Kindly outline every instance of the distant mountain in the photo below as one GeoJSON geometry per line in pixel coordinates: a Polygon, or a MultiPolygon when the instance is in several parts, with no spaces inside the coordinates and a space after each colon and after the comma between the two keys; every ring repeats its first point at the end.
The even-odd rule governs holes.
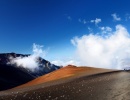
{"type": "Polygon", "coordinates": [[[53,71],[61,68],[63,66],[59,66],[52,64],[48,61],[40,57],[36,60],[38,60],[39,66],[38,66],[40,70],[35,72],[31,72],[32,75],[36,77],[41,76],[45,74],[49,73],[53,71]]]}
{"type": "Polygon", "coordinates": [[[36,78],[43,75],[51,72],[60,68],[61,68],[61,66],[57,66],[53,64],[52,64],[48,61],[47,61],[40,57],[37,58],[37,63],[38,61],[39,66],[38,66],[40,70],[38,70],[34,72],[31,71],[21,66],[22,67],[17,67],[16,64],[11,64],[7,62],[10,62],[10,57],[14,58],[19,57],[26,57],[30,56],[29,54],[25,55],[24,54],[8,53],[1,53],[0,56],[0,90],[3,90],[12,88],[19,85],[23,84],[36,78]]]}

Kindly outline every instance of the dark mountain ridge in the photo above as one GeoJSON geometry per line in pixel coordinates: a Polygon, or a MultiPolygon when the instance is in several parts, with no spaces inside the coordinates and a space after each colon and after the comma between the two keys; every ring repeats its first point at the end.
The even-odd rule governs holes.
{"type": "Polygon", "coordinates": [[[12,88],[19,85],[23,84],[36,78],[43,75],[58,69],[62,67],[61,66],[57,66],[53,64],[52,64],[48,61],[47,61],[44,59],[40,57],[37,58],[37,61],[39,66],[37,66],[39,70],[38,70],[34,72],[33,72],[26,68],[22,67],[22,64],[21,67],[17,67],[17,66],[18,65],[9,63],[10,61],[10,57],[14,58],[21,57],[27,57],[31,55],[29,54],[25,54],[27,55],[22,54],[10,53],[1,53],[0,56],[0,90],[4,90],[12,88]]]}

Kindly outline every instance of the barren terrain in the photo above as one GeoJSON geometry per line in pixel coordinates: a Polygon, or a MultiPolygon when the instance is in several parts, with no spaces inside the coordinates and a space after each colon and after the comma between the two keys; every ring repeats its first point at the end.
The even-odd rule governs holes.
{"type": "Polygon", "coordinates": [[[129,96],[128,94],[130,93],[128,88],[130,88],[129,85],[130,87],[129,79],[130,81],[130,73],[128,72],[112,70],[96,68],[86,67],[82,67],[68,66],[55,71],[50,73],[46,75],[40,77],[29,82],[25,84],[9,90],[0,92],[0,100],[80,100],[106,100],[121,100],[121,99],[118,98],[122,98],[122,100],[126,100],[129,96]]]}

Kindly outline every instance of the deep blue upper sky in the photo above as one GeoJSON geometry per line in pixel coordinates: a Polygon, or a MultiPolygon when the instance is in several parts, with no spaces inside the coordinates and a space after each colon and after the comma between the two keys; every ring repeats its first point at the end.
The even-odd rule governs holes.
{"type": "MultiPolygon", "coordinates": [[[[89,33],[88,31],[88,27],[90,27],[96,30],[96,26],[95,25],[90,23],[84,24],[80,22],[79,23],[79,19],[88,21],[93,20],[97,18],[101,18],[103,23],[99,23],[101,27],[102,26],[109,25],[107,26],[115,27],[113,26],[119,23],[117,22],[113,23],[112,17],[111,14],[115,13],[121,17],[125,19],[125,15],[130,13],[130,5],[129,7],[130,1],[128,0],[0,0],[0,52],[10,52],[25,53],[29,53],[31,52],[32,44],[34,43],[42,45],[46,48],[44,49],[49,48],[50,56],[49,54],[50,57],[54,56],[63,55],[63,56],[68,54],[72,52],[74,48],[71,43],[70,41],[73,37],[77,36],[81,36],[89,33]]],[[[120,24],[123,24],[128,27],[129,26],[129,22],[122,21],[120,24]]]]}

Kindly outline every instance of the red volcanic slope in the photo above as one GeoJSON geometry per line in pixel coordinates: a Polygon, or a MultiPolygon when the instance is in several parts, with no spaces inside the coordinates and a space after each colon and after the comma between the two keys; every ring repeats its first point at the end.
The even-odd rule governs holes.
{"type": "Polygon", "coordinates": [[[50,73],[37,78],[27,83],[17,87],[15,88],[19,88],[31,86],[40,84],[51,81],[60,79],[68,77],[77,75],[82,74],[88,75],[93,74],[104,72],[107,72],[112,70],[98,68],[86,67],[78,67],[70,65],[67,66],[62,68],[58,70],[54,71],[50,73]]]}

